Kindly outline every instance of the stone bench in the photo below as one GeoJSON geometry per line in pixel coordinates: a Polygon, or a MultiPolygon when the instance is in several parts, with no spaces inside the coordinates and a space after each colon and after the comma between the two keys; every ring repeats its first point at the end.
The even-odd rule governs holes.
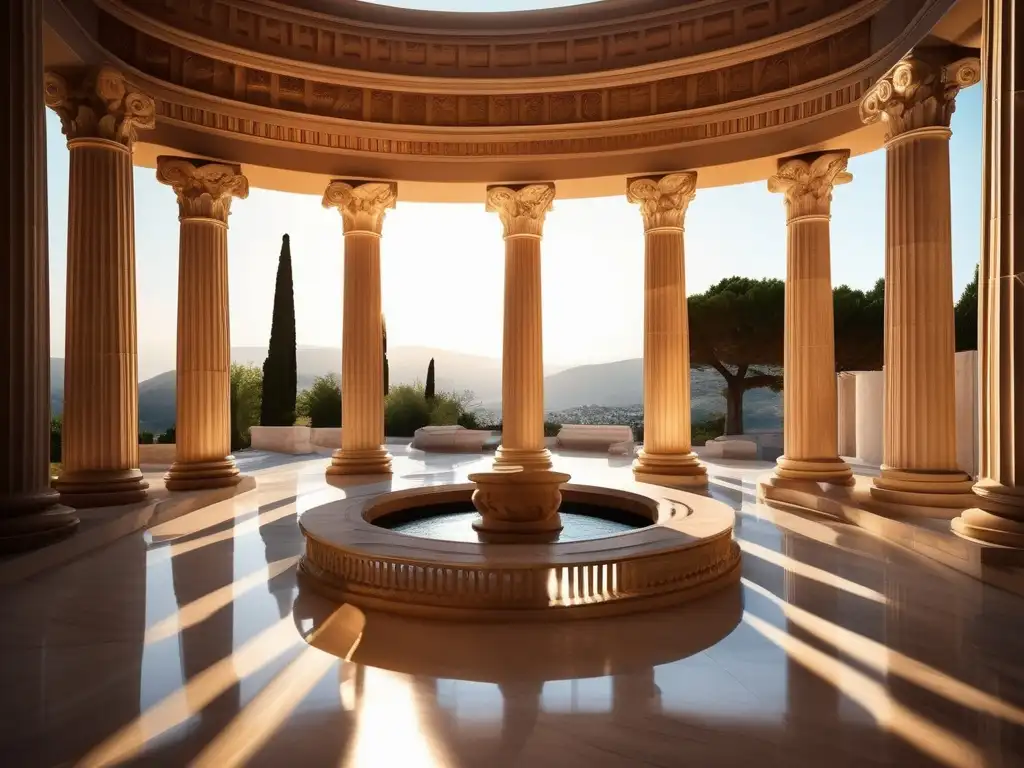
{"type": "Polygon", "coordinates": [[[254,426],[250,428],[251,449],[296,455],[313,453],[314,449],[311,440],[311,428],[307,426],[275,427],[264,426],[254,426]]]}
{"type": "Polygon", "coordinates": [[[563,425],[558,434],[556,442],[557,447],[575,450],[593,451],[598,450],[616,454],[631,455],[634,449],[634,444],[632,430],[628,425],[563,425]]]}
{"type": "Polygon", "coordinates": [[[311,428],[311,442],[313,446],[325,448],[337,449],[341,449],[342,430],[339,426],[338,428],[311,428]]]}
{"type": "Polygon", "coordinates": [[[409,447],[425,451],[476,452],[482,452],[485,443],[491,436],[491,432],[486,430],[471,430],[458,425],[450,426],[430,426],[417,429],[409,447]]]}
{"type": "Polygon", "coordinates": [[[732,439],[715,438],[707,441],[704,447],[700,452],[701,458],[716,458],[758,460],[759,448],[756,440],[746,439],[742,436],[736,436],[732,439]]]}

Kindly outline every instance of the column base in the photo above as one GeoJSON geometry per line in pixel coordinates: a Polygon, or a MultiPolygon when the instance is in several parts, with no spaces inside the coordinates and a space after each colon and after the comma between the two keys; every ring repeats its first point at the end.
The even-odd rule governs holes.
{"type": "Polygon", "coordinates": [[[547,448],[537,449],[513,449],[500,446],[496,450],[495,459],[493,465],[495,469],[500,469],[512,467],[521,467],[527,470],[550,470],[552,466],[552,457],[550,452],[547,448]]]}
{"type": "Polygon", "coordinates": [[[347,449],[343,448],[333,451],[331,463],[326,470],[326,476],[378,475],[391,474],[392,470],[392,457],[384,448],[370,449],[347,449]]]}
{"type": "Polygon", "coordinates": [[[62,473],[54,483],[55,488],[59,491],[61,503],[77,508],[86,508],[123,505],[136,503],[146,500],[148,485],[139,469],[124,469],[122,470],[80,470],[62,473]]]}
{"type": "Polygon", "coordinates": [[[808,481],[843,486],[852,486],[855,482],[852,470],[844,461],[837,457],[833,457],[821,459],[793,459],[783,456],[776,460],[777,466],[774,473],[776,477],[788,480],[808,481]]]}
{"type": "Polygon", "coordinates": [[[952,509],[962,509],[974,506],[977,499],[972,492],[973,480],[964,472],[947,470],[931,472],[918,470],[903,470],[887,467],[882,465],[880,476],[873,478],[873,484],[870,490],[872,498],[885,503],[916,507],[952,509]]]}
{"type": "Polygon", "coordinates": [[[38,493],[4,498],[0,498],[0,553],[7,554],[21,552],[41,547],[70,535],[78,528],[79,520],[73,509],[60,504],[56,490],[48,489],[38,493]]]}
{"type": "Polygon", "coordinates": [[[1005,486],[986,480],[981,480],[974,487],[976,506],[969,508],[950,522],[953,532],[963,537],[1001,546],[1024,549],[1024,490],[1005,486]]]}
{"type": "Polygon", "coordinates": [[[665,454],[648,453],[641,448],[632,467],[635,482],[683,488],[702,488],[708,485],[707,470],[694,452],[685,453],[665,454]]]}
{"type": "Polygon", "coordinates": [[[164,476],[165,486],[169,491],[185,491],[211,489],[235,486],[242,480],[233,456],[228,456],[223,459],[199,462],[175,461],[164,476]]]}

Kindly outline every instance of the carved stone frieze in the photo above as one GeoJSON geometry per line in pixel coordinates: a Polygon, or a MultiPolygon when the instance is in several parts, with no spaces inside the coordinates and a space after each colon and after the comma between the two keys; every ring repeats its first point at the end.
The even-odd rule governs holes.
{"type": "Polygon", "coordinates": [[[525,235],[541,237],[545,216],[551,208],[555,195],[555,185],[551,183],[539,183],[520,186],[492,186],[487,188],[486,197],[486,211],[498,213],[503,226],[505,238],[525,235]]]}
{"type": "Polygon", "coordinates": [[[215,219],[227,224],[232,197],[247,198],[249,189],[248,181],[241,171],[240,166],[188,158],[161,156],[157,158],[156,180],[172,187],[177,195],[180,219],[199,218],[215,219]]]}
{"type": "MultiPolygon", "coordinates": [[[[431,29],[429,15],[374,8],[363,3],[332,0],[332,15],[308,12],[298,4],[264,3],[259,0],[205,0],[198,2],[155,0],[98,0],[97,4],[129,20],[134,13],[206,39],[291,60],[372,72],[419,75],[426,69],[446,77],[509,77],[603,71],[698,55],[712,49],[721,50],[792,32],[832,17],[831,28],[837,30],[861,22],[871,7],[863,0],[761,0],[756,3],[726,0],[696,4],[676,2],[646,3],[633,14],[618,8],[600,24],[589,23],[577,28],[564,18],[522,29],[511,28],[505,19],[501,29],[481,30],[449,24],[431,29]]],[[[600,13],[600,8],[583,8],[575,15],[600,13]]]]}
{"type": "Polygon", "coordinates": [[[344,233],[366,232],[380,235],[386,211],[395,207],[397,196],[397,184],[393,182],[364,182],[335,180],[330,182],[324,194],[322,203],[325,208],[337,208],[342,216],[344,233]]]}
{"type": "Polygon", "coordinates": [[[47,71],[44,76],[45,103],[59,115],[64,135],[70,140],[82,138],[99,138],[119,142],[131,149],[138,129],[152,129],[155,124],[155,103],[152,98],[129,85],[122,74],[112,67],[104,66],[97,69],[85,69],[64,75],[47,71]]]}
{"type": "Polygon", "coordinates": [[[777,174],[767,180],[769,192],[784,193],[788,220],[806,216],[826,216],[830,214],[830,205],[834,186],[852,181],[852,175],[846,171],[849,154],[848,150],[813,154],[779,159],[777,174]]]}
{"type": "Polygon", "coordinates": [[[685,216],[689,203],[695,196],[697,177],[697,172],[673,173],[658,177],[637,177],[628,179],[626,195],[629,202],[639,204],[644,223],[645,231],[664,228],[683,228],[685,216]]]}
{"type": "Polygon", "coordinates": [[[295,112],[369,123],[456,127],[509,127],[578,124],[671,114],[764,96],[819,80],[864,60],[871,52],[870,25],[865,22],[808,45],[798,46],[725,68],[609,87],[581,87],[566,84],[566,89],[548,92],[452,93],[412,92],[375,87],[359,87],[345,82],[286,75],[182,48],[133,28],[114,17],[101,14],[99,42],[136,69],[164,82],[220,98],[295,112]]]}
{"type": "Polygon", "coordinates": [[[799,102],[782,106],[767,106],[763,112],[736,117],[720,118],[710,115],[706,121],[659,129],[641,128],[635,132],[610,134],[598,130],[592,135],[568,138],[518,139],[511,135],[507,140],[473,141],[383,138],[369,131],[365,133],[349,125],[334,127],[323,125],[296,127],[267,114],[245,118],[220,110],[214,102],[200,107],[178,101],[172,97],[157,99],[157,115],[164,122],[188,126],[199,130],[212,129],[245,139],[268,140],[295,146],[317,147],[378,155],[424,157],[518,157],[539,155],[616,152],[700,142],[755,133],[789,123],[807,120],[857,103],[870,82],[862,80],[799,102]]]}
{"type": "Polygon", "coordinates": [[[929,127],[949,127],[955,107],[955,98],[961,88],[975,84],[980,81],[981,63],[976,51],[959,48],[937,48],[933,49],[917,49],[906,56],[869,89],[861,101],[860,110],[862,120],[868,124],[881,120],[887,124],[887,140],[909,131],[929,127]]]}

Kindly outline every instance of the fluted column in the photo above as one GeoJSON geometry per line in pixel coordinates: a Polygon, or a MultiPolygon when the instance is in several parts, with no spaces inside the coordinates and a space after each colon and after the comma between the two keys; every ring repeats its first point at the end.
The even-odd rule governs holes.
{"type": "Polygon", "coordinates": [[[551,208],[555,193],[554,184],[546,183],[514,187],[494,186],[487,189],[486,210],[498,213],[503,225],[505,252],[502,388],[502,441],[496,452],[495,467],[519,466],[529,469],[548,469],[552,466],[550,452],[545,448],[544,417],[542,322],[541,240],[545,215],[551,208]]]}
{"type": "Polygon", "coordinates": [[[957,467],[955,423],[955,361],[952,277],[949,126],[959,88],[978,82],[980,64],[969,50],[940,48],[910,53],[867,92],[860,106],[864,122],[884,121],[887,127],[886,146],[885,390],[883,462],[880,477],[875,479],[871,495],[882,501],[916,507],[962,508],[970,504],[971,478],[957,467]]]}
{"type": "Polygon", "coordinates": [[[830,206],[834,185],[848,182],[853,178],[846,170],[849,152],[841,151],[779,159],[777,174],[768,180],[768,190],[784,194],[787,219],[787,270],[785,290],[784,415],[784,453],[777,461],[776,476],[785,479],[848,485],[853,483],[852,469],[838,457],[838,412],[835,367],[833,305],[830,265],[830,206]]]}
{"type": "Polygon", "coordinates": [[[231,418],[230,405],[230,349],[227,230],[232,197],[248,197],[248,184],[239,167],[194,159],[162,156],[157,159],[157,180],[172,187],[176,193],[180,221],[176,388],[176,460],[165,477],[166,488],[173,491],[224,487],[237,484],[241,478],[230,451],[231,418]]]}
{"type": "Polygon", "coordinates": [[[707,472],[692,450],[688,308],[685,288],[684,223],[687,207],[695,195],[697,175],[694,171],[655,177],[632,178],[627,181],[627,200],[640,205],[645,232],[644,355],[644,443],[633,466],[635,480],[669,486],[700,487],[707,485],[707,472]]]}
{"type": "Polygon", "coordinates": [[[328,185],[323,198],[323,206],[337,208],[342,216],[344,236],[344,265],[342,359],[342,447],[334,451],[327,475],[362,475],[391,473],[391,457],[384,447],[384,413],[380,239],[386,210],[394,207],[397,196],[397,184],[384,182],[348,182],[335,180],[328,185]]]}
{"type": "Polygon", "coordinates": [[[10,101],[5,108],[9,157],[5,175],[9,185],[2,213],[8,242],[0,251],[3,266],[0,270],[0,553],[31,548],[73,531],[78,521],[72,509],[59,505],[57,493],[51,489],[49,466],[50,371],[49,358],[49,315],[47,238],[46,154],[42,73],[42,0],[26,0],[5,3],[0,18],[5,18],[11,39],[22,44],[6,46],[3,75],[10,101]]]}
{"type": "Polygon", "coordinates": [[[980,429],[980,468],[974,504],[952,523],[956,532],[985,541],[1015,547],[1024,547],[1024,163],[1024,11],[1016,0],[984,0],[982,21],[984,85],[983,204],[983,241],[979,279],[980,429]]]}
{"type": "Polygon", "coordinates": [[[62,471],[58,484],[62,500],[74,506],[87,507],[132,503],[145,499],[147,485],[139,469],[138,436],[138,396],[134,216],[132,149],[137,129],[154,127],[155,101],[132,88],[118,71],[104,66],[98,70],[78,71],[66,78],[50,71],[45,76],[46,103],[59,114],[70,153],[67,266],[65,392],[63,423],[62,471]]]}

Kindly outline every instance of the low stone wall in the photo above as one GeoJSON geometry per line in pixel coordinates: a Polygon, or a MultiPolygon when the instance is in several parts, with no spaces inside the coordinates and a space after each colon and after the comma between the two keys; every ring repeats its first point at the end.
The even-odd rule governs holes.
{"type": "Polygon", "coordinates": [[[337,449],[341,448],[342,434],[342,430],[339,426],[338,428],[311,428],[311,442],[313,446],[326,448],[337,449]]]}
{"type": "MultiPolygon", "coordinates": [[[[840,455],[850,456],[865,464],[879,466],[883,461],[884,391],[884,371],[839,373],[838,385],[839,395],[840,455]],[[848,435],[851,422],[854,426],[852,445],[848,435]],[[853,397],[849,395],[851,387],[855,393],[853,397]]],[[[976,350],[955,353],[955,407],[957,460],[960,469],[973,476],[977,475],[978,454],[978,359],[976,350]]]]}
{"type": "Polygon", "coordinates": [[[139,444],[139,458],[140,466],[170,466],[174,461],[176,457],[176,444],[139,444]]]}
{"type": "Polygon", "coordinates": [[[311,428],[307,426],[277,427],[254,426],[250,429],[251,439],[251,445],[253,449],[287,454],[298,455],[313,453],[312,432],[311,428]]]}

